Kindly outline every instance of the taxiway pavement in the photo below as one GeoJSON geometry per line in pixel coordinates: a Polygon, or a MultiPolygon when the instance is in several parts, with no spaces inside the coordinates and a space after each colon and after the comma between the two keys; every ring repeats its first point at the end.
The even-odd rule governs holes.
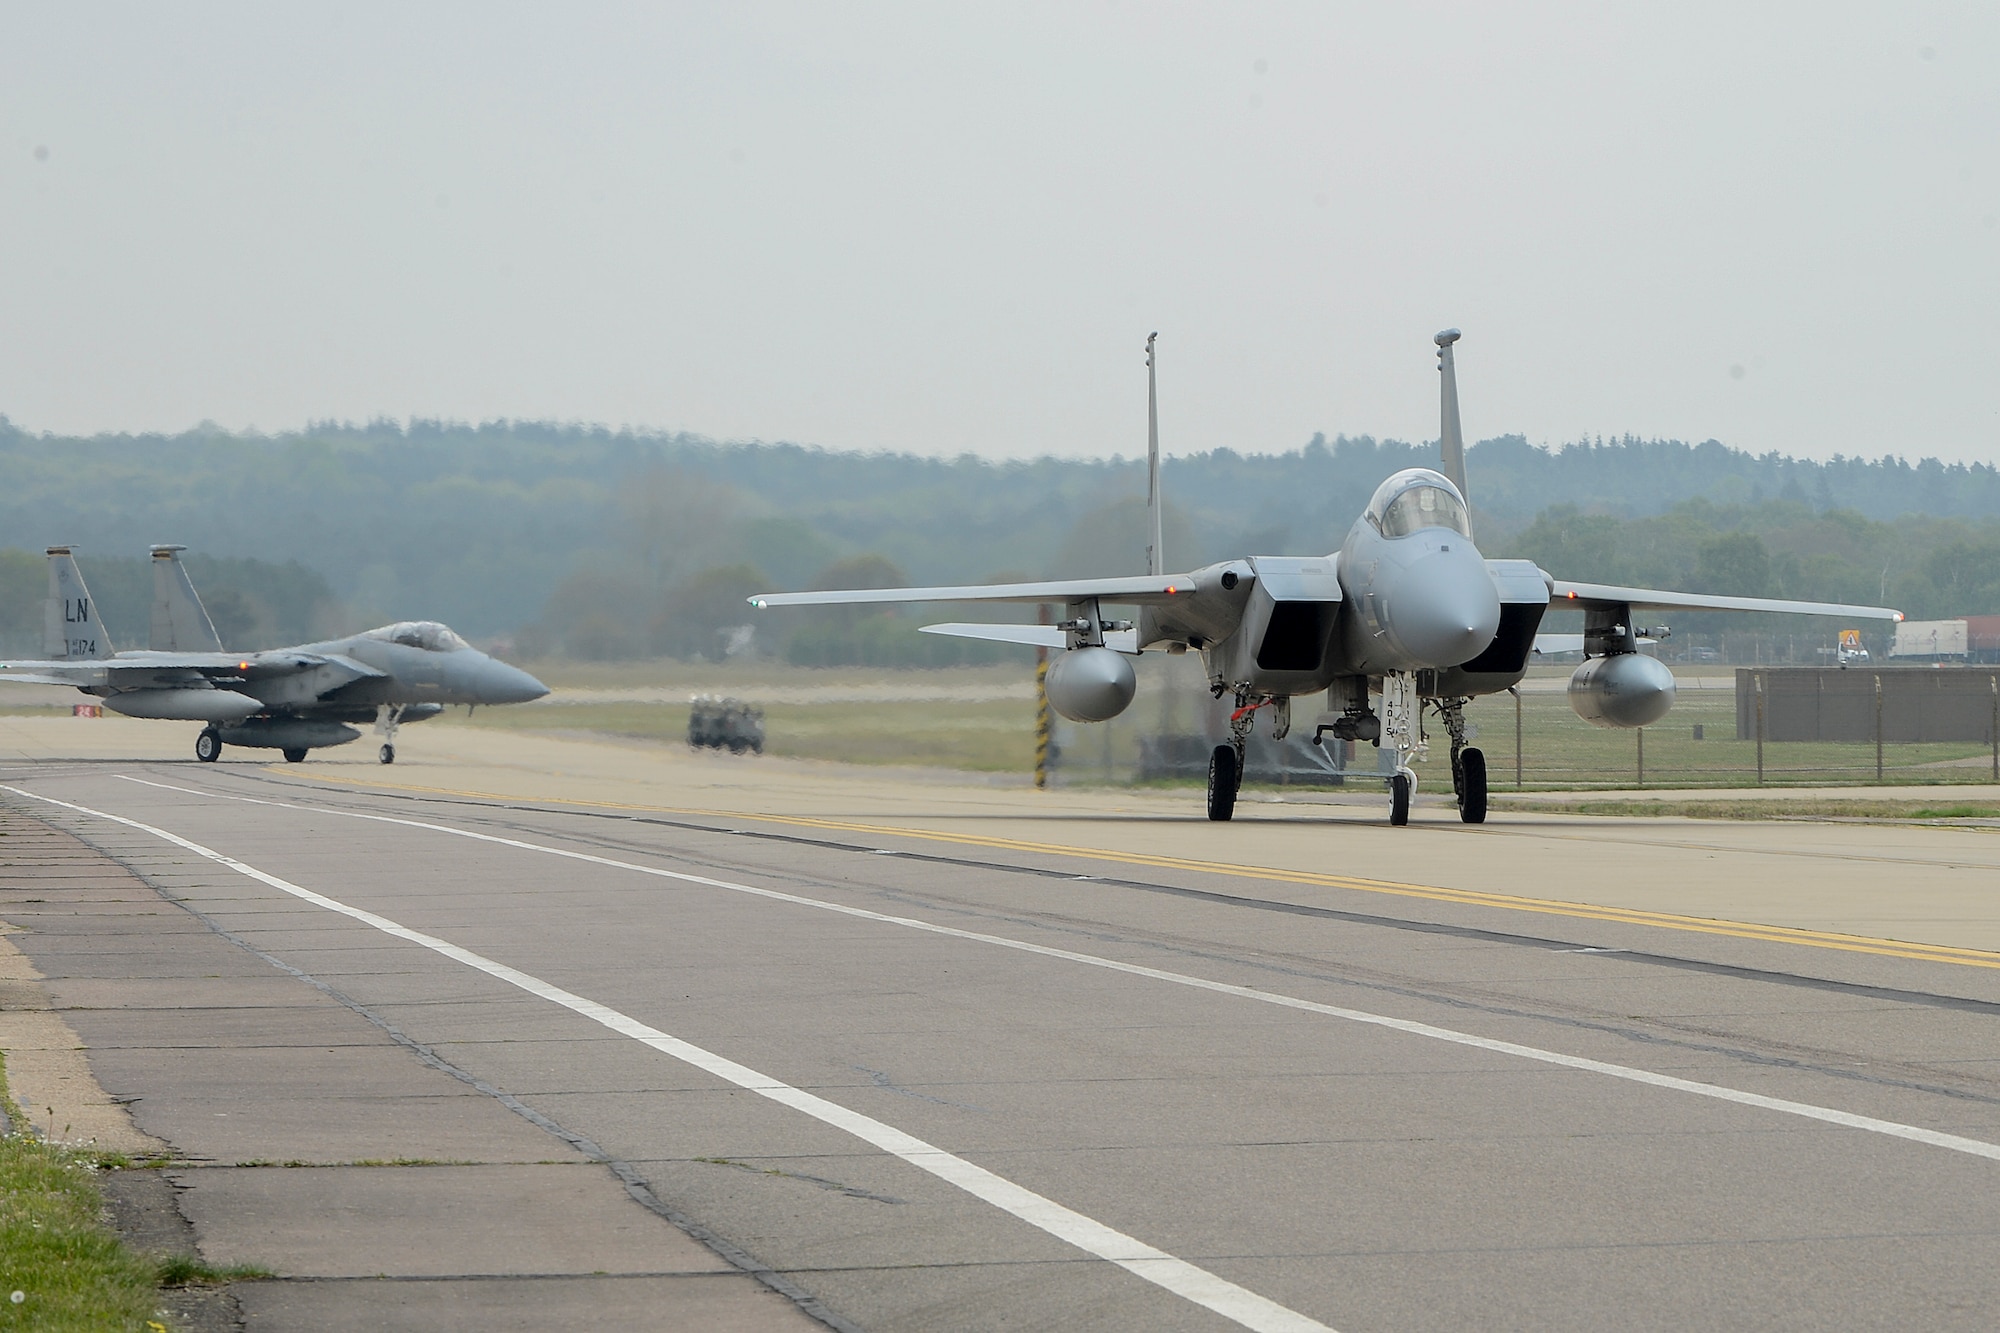
{"type": "Polygon", "coordinates": [[[440,728],[413,734],[393,770],[334,756],[299,766],[126,760],[91,752],[142,725],[4,720],[0,774],[11,837],[82,841],[34,886],[10,874],[0,911],[108,1094],[175,1154],[184,1207],[208,1258],[268,1263],[286,1277],[238,1287],[252,1326],[307,1327],[338,1298],[442,1328],[465,1315],[448,1294],[534,1290],[542,1314],[630,1297],[666,1313],[679,1292],[722,1291],[747,1328],[813,1320],[857,1328],[1989,1327],[2000,1310],[1999,840],[1983,829],[1508,816],[1469,830],[1436,805],[1390,830],[1373,802],[1249,804],[1229,827],[1207,825],[1191,795],[1054,791],[440,728]]]}

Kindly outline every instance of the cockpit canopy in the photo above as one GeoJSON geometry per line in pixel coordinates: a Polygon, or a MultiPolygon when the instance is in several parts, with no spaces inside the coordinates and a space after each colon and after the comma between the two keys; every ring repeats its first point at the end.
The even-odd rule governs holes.
{"type": "Polygon", "coordinates": [[[1365,512],[1366,519],[1386,537],[1393,538],[1405,536],[1422,529],[1443,527],[1470,538],[1469,519],[1464,501],[1452,483],[1439,472],[1419,468],[1402,470],[1384,481],[1374,494],[1365,512]]]}
{"type": "Polygon", "coordinates": [[[414,622],[402,622],[368,631],[363,637],[388,642],[432,652],[452,652],[466,649],[470,645],[447,626],[439,622],[418,621],[414,622]]]}

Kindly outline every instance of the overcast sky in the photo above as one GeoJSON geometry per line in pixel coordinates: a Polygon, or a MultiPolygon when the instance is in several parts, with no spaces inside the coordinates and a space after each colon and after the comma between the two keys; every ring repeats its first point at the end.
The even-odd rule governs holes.
{"type": "Polygon", "coordinates": [[[281,431],[324,417],[549,418],[857,448],[1007,456],[1144,452],[1144,335],[1160,330],[1162,437],[1168,451],[1293,449],[1317,432],[1435,438],[1434,330],[1457,324],[1466,432],[1548,442],[1629,431],[1824,458],[1838,452],[2000,461],[2000,7],[1989,4],[1161,4],[946,5],[26,4],[0,0],[0,412],[31,431],[178,430],[202,420],[281,431]]]}

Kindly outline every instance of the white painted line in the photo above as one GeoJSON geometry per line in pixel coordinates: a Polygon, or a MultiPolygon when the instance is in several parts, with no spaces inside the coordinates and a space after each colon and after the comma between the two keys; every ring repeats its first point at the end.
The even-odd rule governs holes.
{"type": "Polygon", "coordinates": [[[316,893],[168,831],[140,821],[2,785],[5,791],[142,831],[287,894],[432,951],[561,1006],[683,1062],[844,1131],[927,1172],[1077,1248],[1108,1261],[1172,1293],[1258,1333],[1334,1333],[1328,1326],[1099,1222],[890,1125],[790,1085],[645,1024],[625,1014],[446,941],[406,927],[390,919],[316,893]]]}
{"type": "MultiPolygon", "coordinates": [[[[901,917],[778,891],[416,820],[209,792],[116,774],[130,782],[197,796],[401,825],[759,897],[1116,971],[1263,1003],[1333,1017],[1441,1041],[1901,1139],[2000,1161],[2000,1145],[1919,1127],[1485,1037],[1395,1017],[1341,1007],[1078,952],[901,917]]],[[[43,800],[50,800],[9,786],[0,788],[43,800]]]]}

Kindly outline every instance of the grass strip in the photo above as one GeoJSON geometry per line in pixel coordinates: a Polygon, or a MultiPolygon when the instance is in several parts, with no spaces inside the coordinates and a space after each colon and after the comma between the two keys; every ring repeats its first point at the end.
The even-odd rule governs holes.
{"type": "Polygon", "coordinates": [[[12,1132],[0,1138],[0,1329],[65,1330],[146,1329],[149,1322],[164,1327],[154,1316],[158,1297],[153,1265],[123,1244],[102,1222],[103,1199],[95,1175],[111,1162],[89,1149],[43,1141],[27,1130],[27,1121],[5,1089],[4,1057],[0,1057],[0,1098],[12,1132]]]}
{"type": "Polygon", "coordinates": [[[2000,819],[2000,807],[1976,804],[1941,805],[1936,802],[1826,799],[1710,800],[1675,801],[1669,800],[1546,801],[1493,795],[1494,809],[1607,817],[1677,817],[1748,821],[1867,819],[1904,822],[1941,820],[2000,819]]]}
{"type": "Polygon", "coordinates": [[[0,1138],[0,1330],[77,1331],[127,1330],[145,1333],[170,1327],[159,1311],[160,1289],[270,1276],[267,1270],[244,1266],[217,1268],[192,1255],[150,1256],[133,1251],[106,1226],[99,1173],[132,1166],[124,1156],[41,1139],[27,1129],[28,1121],[6,1088],[4,1053],[0,1053],[0,1103],[11,1131],[0,1138]]]}

